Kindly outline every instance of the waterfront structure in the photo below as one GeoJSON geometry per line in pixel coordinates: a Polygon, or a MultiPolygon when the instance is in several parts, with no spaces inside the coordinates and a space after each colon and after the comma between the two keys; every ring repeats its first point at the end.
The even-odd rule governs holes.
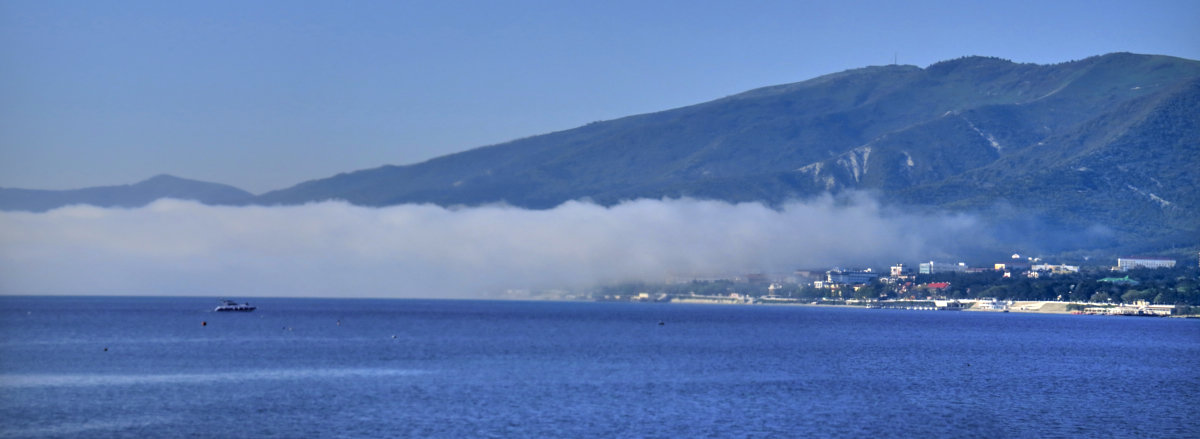
{"type": "Polygon", "coordinates": [[[990,311],[1008,311],[1011,302],[1003,302],[993,298],[994,299],[983,299],[976,302],[972,309],[990,311]]]}
{"type": "Polygon", "coordinates": [[[753,302],[753,298],[736,293],[732,293],[724,296],[716,295],[699,295],[692,293],[685,296],[674,296],[669,302],[676,303],[711,304],[747,304],[753,302]]]}
{"type": "Polygon", "coordinates": [[[1085,308],[1082,313],[1086,314],[1103,315],[1146,316],[1169,316],[1175,313],[1176,309],[1175,305],[1152,305],[1145,301],[1137,301],[1132,304],[1125,304],[1114,306],[1094,306],[1085,308]]]}
{"type": "Polygon", "coordinates": [[[1124,271],[1137,268],[1171,268],[1175,266],[1176,261],[1172,259],[1147,257],[1140,258],[1118,258],[1117,270],[1124,271]]]}

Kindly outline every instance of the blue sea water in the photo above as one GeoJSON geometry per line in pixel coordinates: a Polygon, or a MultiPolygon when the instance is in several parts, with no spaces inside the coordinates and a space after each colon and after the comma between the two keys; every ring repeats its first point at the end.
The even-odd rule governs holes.
{"type": "Polygon", "coordinates": [[[50,297],[0,297],[0,437],[689,437],[1200,437],[1200,320],[769,306],[408,300],[258,299],[255,313],[214,313],[212,298],[50,297]]]}

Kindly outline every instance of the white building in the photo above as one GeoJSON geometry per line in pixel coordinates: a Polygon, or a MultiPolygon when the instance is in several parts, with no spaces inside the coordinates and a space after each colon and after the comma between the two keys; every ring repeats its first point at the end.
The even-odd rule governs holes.
{"type": "Polygon", "coordinates": [[[1011,302],[1007,301],[1003,302],[995,299],[983,299],[976,302],[972,309],[991,311],[1008,311],[1011,302]]]}
{"type": "Polygon", "coordinates": [[[1031,272],[1049,272],[1054,274],[1058,274],[1079,273],[1079,266],[1065,265],[1042,264],[1039,264],[1031,266],[1031,272]]]}
{"type": "Polygon", "coordinates": [[[960,262],[956,264],[943,262],[930,261],[928,262],[919,263],[919,274],[929,274],[945,272],[963,272],[967,271],[966,263],[960,262]]]}
{"type": "Polygon", "coordinates": [[[1119,258],[1117,268],[1122,271],[1138,268],[1171,268],[1175,266],[1176,261],[1172,259],[1158,258],[1119,258]]]}
{"type": "Polygon", "coordinates": [[[879,273],[874,273],[870,268],[861,271],[847,270],[831,270],[826,272],[826,282],[834,284],[856,285],[867,284],[879,277],[879,273]]]}

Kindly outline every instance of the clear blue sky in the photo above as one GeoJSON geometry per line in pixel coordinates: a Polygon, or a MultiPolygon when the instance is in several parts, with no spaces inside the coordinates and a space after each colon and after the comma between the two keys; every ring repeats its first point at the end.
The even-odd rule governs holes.
{"type": "Polygon", "coordinates": [[[697,103],[762,86],[791,82],[853,68],[898,62],[921,66],[965,55],[998,56],[1020,62],[1055,63],[1118,51],[1200,58],[1200,1],[780,1],[352,1],[2,1],[0,10],[0,186],[57,189],[135,182],[159,173],[231,184],[257,193],[343,172],[389,164],[408,164],[449,153],[603,120],[697,103]]]}

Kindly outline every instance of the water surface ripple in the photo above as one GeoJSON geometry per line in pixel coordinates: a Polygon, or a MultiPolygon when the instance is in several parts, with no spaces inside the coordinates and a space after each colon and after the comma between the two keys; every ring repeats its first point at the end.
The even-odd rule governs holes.
{"type": "Polygon", "coordinates": [[[1016,437],[1200,437],[1200,320],[792,307],[408,300],[259,299],[253,313],[213,313],[213,299],[147,298],[0,297],[0,437],[1016,437]]]}

